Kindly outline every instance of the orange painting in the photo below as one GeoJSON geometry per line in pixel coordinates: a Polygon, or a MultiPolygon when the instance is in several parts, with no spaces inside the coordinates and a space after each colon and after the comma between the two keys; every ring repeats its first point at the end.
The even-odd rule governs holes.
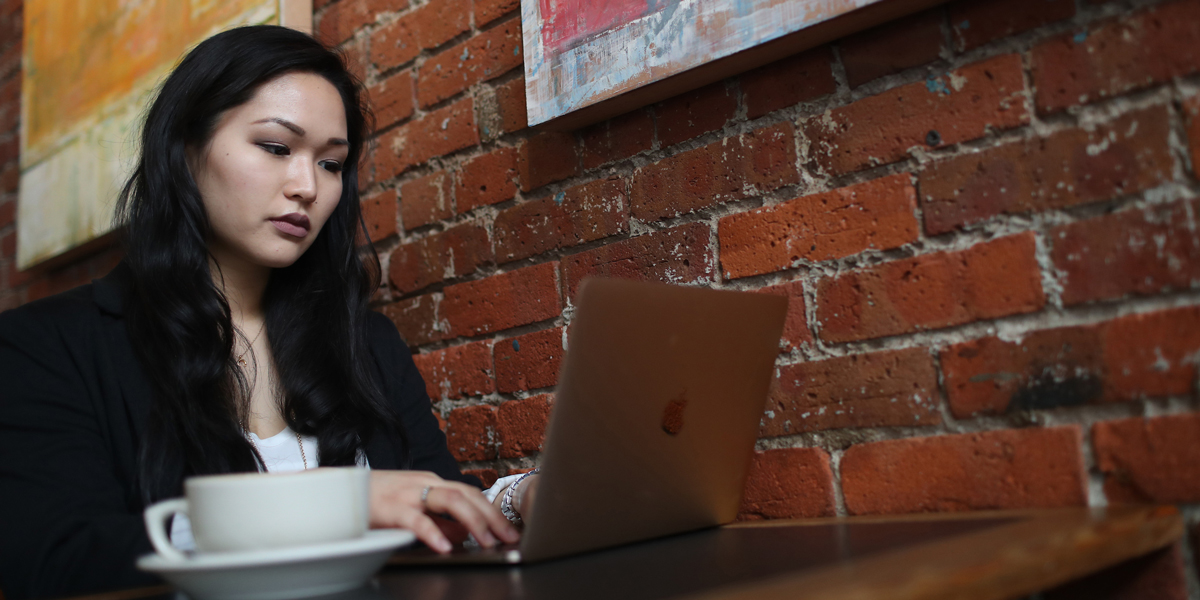
{"type": "Polygon", "coordinates": [[[112,209],[118,189],[129,171],[136,151],[136,128],[154,89],[194,44],[224,29],[245,24],[279,23],[281,12],[294,15],[296,11],[279,5],[290,0],[25,0],[21,138],[21,181],[18,211],[18,267],[25,268],[111,231],[112,209]]]}

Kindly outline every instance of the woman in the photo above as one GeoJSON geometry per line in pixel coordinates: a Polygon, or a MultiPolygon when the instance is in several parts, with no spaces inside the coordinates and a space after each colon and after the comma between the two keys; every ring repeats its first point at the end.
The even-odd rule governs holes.
{"type": "Polygon", "coordinates": [[[368,309],[368,299],[378,283],[378,262],[372,251],[365,265],[356,241],[361,225],[356,175],[367,127],[359,89],[339,57],[303,33],[263,25],[226,31],[196,46],[164,84],[145,119],[140,161],[119,202],[127,257],[109,276],[92,284],[0,314],[0,455],[0,587],[8,598],[54,596],[152,583],[132,564],[137,556],[151,551],[140,513],[151,502],[182,494],[182,480],[189,475],[363,464],[371,466],[371,526],[406,527],[437,551],[449,551],[448,524],[430,515],[449,514],[485,546],[517,540],[518,533],[479,491],[477,479],[462,475],[448,452],[408,349],[388,320],[368,309]]]}

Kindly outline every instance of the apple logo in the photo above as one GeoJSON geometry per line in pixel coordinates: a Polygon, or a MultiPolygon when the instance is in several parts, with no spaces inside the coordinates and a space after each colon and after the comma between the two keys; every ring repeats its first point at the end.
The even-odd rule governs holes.
{"type": "Polygon", "coordinates": [[[661,426],[664,432],[673,436],[678,434],[683,425],[683,414],[688,402],[685,389],[677,398],[671,400],[667,405],[664,411],[661,426]]]}

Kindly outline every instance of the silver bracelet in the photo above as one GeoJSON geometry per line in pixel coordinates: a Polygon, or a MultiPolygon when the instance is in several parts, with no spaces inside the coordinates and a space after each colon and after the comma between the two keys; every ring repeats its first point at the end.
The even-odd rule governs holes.
{"type": "Polygon", "coordinates": [[[509,521],[515,525],[521,525],[523,521],[521,515],[514,509],[512,504],[514,493],[520,483],[526,478],[541,471],[539,466],[523,474],[514,481],[508,488],[503,496],[500,507],[501,512],[509,521]]]}

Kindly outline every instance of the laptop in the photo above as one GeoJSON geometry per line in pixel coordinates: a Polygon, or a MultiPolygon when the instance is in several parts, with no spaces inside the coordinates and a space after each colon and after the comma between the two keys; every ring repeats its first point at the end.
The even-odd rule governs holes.
{"type": "Polygon", "coordinates": [[[736,517],[767,397],[787,307],[787,297],[760,293],[729,291],[622,280],[590,278],[582,282],[540,460],[541,472],[537,502],[530,509],[520,543],[490,549],[466,548],[444,556],[424,547],[396,553],[388,563],[395,565],[536,562],[724,524],[736,517]]]}

